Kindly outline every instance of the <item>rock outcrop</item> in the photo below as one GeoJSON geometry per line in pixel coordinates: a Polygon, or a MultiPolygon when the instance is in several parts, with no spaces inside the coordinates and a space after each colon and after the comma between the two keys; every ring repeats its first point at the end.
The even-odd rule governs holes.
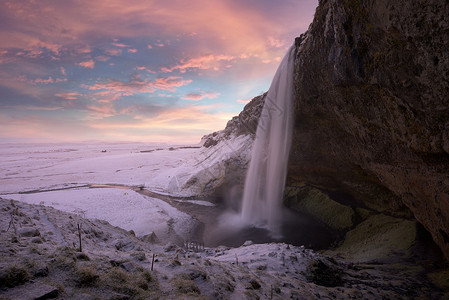
{"type": "MultiPolygon", "coordinates": [[[[320,0],[314,19],[307,32],[296,39],[295,80],[295,125],[287,181],[286,205],[310,214],[333,228],[353,228],[366,218],[365,214],[381,214],[418,221],[430,232],[434,240],[449,259],[449,51],[449,3],[444,0],[415,0],[409,1],[391,0],[320,0]],[[331,208],[317,209],[317,198],[326,201],[348,213],[331,220],[327,211],[331,208]]],[[[206,148],[240,135],[254,135],[264,100],[263,94],[253,99],[238,116],[229,121],[225,130],[202,137],[206,148]]],[[[234,183],[243,180],[246,163],[242,162],[234,172],[223,172],[225,178],[232,178],[234,183]]]]}
{"type": "Polygon", "coordinates": [[[449,259],[449,51],[449,3],[444,0],[385,1],[381,0],[320,0],[313,22],[306,33],[296,39],[297,53],[295,64],[296,120],[287,183],[292,186],[306,184],[325,191],[338,192],[346,205],[366,208],[393,216],[414,217],[432,234],[434,240],[449,259]]]}

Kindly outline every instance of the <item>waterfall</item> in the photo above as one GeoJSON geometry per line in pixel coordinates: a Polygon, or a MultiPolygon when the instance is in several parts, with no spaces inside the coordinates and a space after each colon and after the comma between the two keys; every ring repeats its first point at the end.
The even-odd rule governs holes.
{"type": "Polygon", "coordinates": [[[241,212],[241,216],[244,222],[260,227],[268,228],[273,236],[281,236],[280,222],[282,217],[282,201],[285,184],[293,124],[293,111],[292,107],[293,97],[293,70],[295,48],[294,44],[288,51],[277,70],[265,99],[261,115],[259,120],[244,188],[241,212]]]}

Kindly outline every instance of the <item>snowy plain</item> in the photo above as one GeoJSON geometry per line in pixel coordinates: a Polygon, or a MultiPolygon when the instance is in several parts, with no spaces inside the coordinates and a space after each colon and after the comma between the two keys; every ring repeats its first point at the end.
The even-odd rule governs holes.
{"type": "MultiPolygon", "coordinates": [[[[79,214],[88,218],[103,219],[115,226],[128,230],[132,230],[139,236],[155,233],[160,238],[164,239],[171,234],[186,239],[190,239],[195,221],[189,216],[159,199],[142,195],[130,189],[137,186],[144,186],[150,190],[158,190],[163,192],[172,173],[176,173],[178,168],[189,162],[200,150],[199,145],[164,145],[136,143],[86,144],[1,144],[0,149],[0,197],[29,203],[50,206],[63,211],[79,214]],[[95,186],[103,184],[112,185],[108,187],[95,186]],[[159,177],[162,172],[164,177],[159,177]]],[[[209,204],[198,202],[192,201],[199,205],[209,204]]]]}

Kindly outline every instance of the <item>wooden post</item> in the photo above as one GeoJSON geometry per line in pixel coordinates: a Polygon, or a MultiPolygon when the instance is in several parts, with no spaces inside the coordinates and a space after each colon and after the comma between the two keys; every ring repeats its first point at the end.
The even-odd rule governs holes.
{"type": "Polygon", "coordinates": [[[153,271],[154,262],[155,258],[155,255],[154,252],[152,258],[151,271],[153,271]]]}
{"type": "Polygon", "coordinates": [[[78,227],[79,243],[79,252],[82,252],[82,246],[81,231],[80,225],[78,222],[77,227],[78,227]]]}

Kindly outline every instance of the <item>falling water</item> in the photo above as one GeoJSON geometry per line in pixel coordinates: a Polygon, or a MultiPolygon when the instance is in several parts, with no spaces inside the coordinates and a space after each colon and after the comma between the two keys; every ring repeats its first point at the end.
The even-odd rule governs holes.
{"type": "Polygon", "coordinates": [[[282,201],[285,184],[293,123],[292,105],[293,99],[293,71],[295,47],[293,45],[288,51],[277,70],[267,94],[257,128],[255,141],[253,145],[250,164],[246,177],[242,204],[241,215],[244,221],[256,226],[268,228],[273,236],[281,236],[281,230],[280,226],[282,201]]]}

